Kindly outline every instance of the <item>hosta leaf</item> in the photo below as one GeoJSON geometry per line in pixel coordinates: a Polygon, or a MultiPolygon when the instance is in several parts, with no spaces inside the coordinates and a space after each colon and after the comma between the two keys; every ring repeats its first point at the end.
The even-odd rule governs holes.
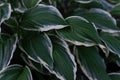
{"type": "Polygon", "coordinates": [[[66,25],[66,24],[62,16],[56,8],[52,6],[42,5],[44,4],[39,4],[39,5],[26,11],[23,15],[21,25],[22,28],[26,30],[37,31],[46,31],[54,29],[60,29],[67,26],[66,25]]]}
{"type": "Polygon", "coordinates": [[[94,0],[103,6],[103,10],[104,8],[105,10],[110,11],[112,8],[113,6],[114,5],[105,0],[94,0]]]}
{"type": "Polygon", "coordinates": [[[38,63],[28,58],[28,56],[24,54],[21,55],[21,56],[23,59],[27,64],[28,65],[35,70],[43,74],[49,74],[50,72],[40,63],[38,63]]]}
{"type": "MultiPolygon", "coordinates": [[[[87,10],[88,9],[95,8],[99,8],[103,9],[102,3],[101,5],[100,3],[96,1],[93,1],[89,3],[80,3],[80,7],[83,7],[78,9],[80,9],[87,10]],[[86,9],[84,9],[84,8],[88,8],[86,9]]],[[[78,11],[78,13],[82,13],[80,12],[78,11]]],[[[73,13],[76,14],[76,13],[77,12],[73,13]]]]}
{"type": "Polygon", "coordinates": [[[88,9],[95,8],[99,8],[109,11],[113,8],[114,5],[105,0],[76,0],[74,1],[79,2],[81,7],[88,8],[88,9]]]}
{"type": "Polygon", "coordinates": [[[69,42],[70,42],[76,45],[79,45],[92,46],[98,43],[99,43],[99,39],[97,33],[97,32],[93,24],[90,23],[85,19],[81,17],[77,16],[72,16],[66,19],[66,20],[70,26],[71,27],[65,28],[67,29],[62,29],[57,31],[58,35],[69,42]]]}
{"type": "Polygon", "coordinates": [[[120,73],[109,73],[109,75],[111,78],[111,80],[120,80],[120,73]]]}
{"type": "Polygon", "coordinates": [[[42,33],[32,33],[31,35],[26,38],[25,38],[21,41],[20,48],[28,55],[30,59],[34,60],[36,62],[43,64],[44,66],[48,66],[52,67],[53,63],[52,54],[52,46],[51,42],[49,38],[46,34],[42,33]]]}
{"type": "Polygon", "coordinates": [[[12,17],[9,18],[9,19],[5,21],[5,24],[9,26],[10,27],[14,27],[14,28],[18,26],[18,23],[16,19],[12,17]]]}
{"type": "Polygon", "coordinates": [[[120,56],[120,39],[117,33],[113,33],[101,32],[100,35],[102,40],[110,51],[114,53],[115,53],[120,56]]]}
{"type": "Polygon", "coordinates": [[[120,67],[120,57],[117,55],[113,53],[111,53],[108,58],[109,61],[113,63],[113,62],[117,64],[118,67],[120,67]]]}
{"type": "Polygon", "coordinates": [[[99,29],[101,29],[108,32],[114,31],[114,30],[118,31],[119,29],[116,25],[116,21],[115,20],[109,13],[101,9],[91,9],[90,11],[79,15],[85,18],[91,22],[95,23],[96,27],[99,29]]]}
{"type": "Polygon", "coordinates": [[[26,8],[30,8],[35,6],[40,2],[43,0],[22,0],[26,8]]]}
{"type": "Polygon", "coordinates": [[[0,80],[33,80],[32,77],[31,73],[28,67],[23,67],[19,65],[12,65],[10,66],[5,69],[1,71],[0,72],[0,80]]]}
{"type": "Polygon", "coordinates": [[[77,47],[77,60],[83,72],[89,79],[90,80],[111,80],[107,74],[105,68],[104,63],[98,52],[98,51],[96,47],[86,47],[80,46],[82,47],[77,47]]]}
{"type": "Polygon", "coordinates": [[[113,57],[113,61],[117,63],[116,64],[120,67],[120,57],[117,55],[113,57]]]}
{"type": "Polygon", "coordinates": [[[76,2],[83,3],[89,3],[93,1],[94,0],[75,0],[76,2]]]}
{"type": "Polygon", "coordinates": [[[115,16],[119,16],[120,14],[120,3],[118,3],[118,4],[114,6],[110,13],[115,16]]]}
{"type": "MultiPolygon", "coordinates": [[[[14,9],[13,14],[15,11],[15,15],[17,15],[16,12],[17,11],[21,13],[23,13],[26,9],[23,4],[22,1],[23,0],[13,0],[15,1],[8,0],[9,4],[10,2],[13,8],[14,6],[14,9]]],[[[28,1],[28,3],[29,3],[29,2],[28,1]]]]}
{"type": "Polygon", "coordinates": [[[11,5],[8,3],[4,3],[0,4],[0,24],[5,20],[9,18],[11,14],[11,5]]]}
{"type": "Polygon", "coordinates": [[[1,36],[0,39],[0,70],[4,68],[9,64],[11,59],[13,56],[13,54],[16,48],[17,39],[16,36],[11,36],[13,37],[3,34],[0,35],[1,36]]]}
{"type": "Polygon", "coordinates": [[[57,38],[52,38],[53,46],[53,54],[54,64],[53,62],[54,68],[54,72],[56,76],[62,80],[75,80],[76,76],[76,66],[73,55],[71,53],[68,48],[67,44],[63,41],[57,38]]]}

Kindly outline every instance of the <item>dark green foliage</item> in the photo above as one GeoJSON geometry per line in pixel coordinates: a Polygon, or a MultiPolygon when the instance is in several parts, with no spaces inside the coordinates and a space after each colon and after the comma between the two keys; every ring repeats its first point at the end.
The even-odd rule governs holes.
{"type": "Polygon", "coordinates": [[[120,0],[0,0],[0,80],[120,80],[120,0]]]}

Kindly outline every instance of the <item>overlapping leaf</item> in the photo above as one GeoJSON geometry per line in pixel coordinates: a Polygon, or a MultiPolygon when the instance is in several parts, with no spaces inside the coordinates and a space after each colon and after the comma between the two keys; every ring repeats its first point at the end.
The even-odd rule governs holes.
{"type": "Polygon", "coordinates": [[[68,28],[59,30],[57,32],[59,36],[68,41],[76,45],[80,45],[91,46],[95,45],[100,42],[99,39],[98,34],[97,36],[97,32],[93,24],[90,23],[85,19],[81,17],[77,16],[73,16],[66,19],[66,20],[70,26],[68,28]]]}
{"type": "Polygon", "coordinates": [[[21,42],[20,46],[23,51],[28,55],[30,59],[34,60],[36,62],[43,64],[44,66],[48,66],[52,67],[53,63],[52,52],[52,46],[51,42],[49,38],[46,34],[42,33],[34,33],[36,34],[32,33],[31,35],[26,38],[24,38],[21,42]]]}
{"type": "Polygon", "coordinates": [[[111,80],[120,80],[120,73],[109,73],[109,75],[111,78],[111,80]]]}
{"type": "Polygon", "coordinates": [[[10,17],[9,19],[5,21],[6,22],[4,23],[10,27],[14,27],[14,28],[18,26],[18,22],[17,21],[14,17],[10,17]]]}
{"type": "Polygon", "coordinates": [[[39,5],[26,11],[23,15],[21,25],[22,28],[26,30],[37,31],[46,31],[54,29],[60,29],[66,27],[66,23],[63,18],[59,11],[55,8],[55,7],[42,4],[39,4],[39,5]]]}
{"type": "Polygon", "coordinates": [[[28,58],[29,57],[25,54],[22,54],[21,56],[23,59],[27,64],[28,65],[35,70],[43,74],[49,74],[50,72],[40,63],[38,63],[28,58]]]}
{"type": "Polygon", "coordinates": [[[0,6],[0,24],[5,20],[9,18],[11,14],[11,5],[8,3],[1,3],[0,6]]]}
{"type": "MultiPolygon", "coordinates": [[[[13,14],[15,12],[15,15],[17,15],[19,14],[16,14],[16,10],[17,11],[21,13],[23,13],[26,9],[23,4],[22,1],[23,0],[17,0],[11,1],[13,0],[8,0],[8,2],[12,5],[12,9],[14,9],[13,14]]],[[[29,3],[29,2],[28,1],[28,3],[29,3]]],[[[17,17],[18,16],[16,16],[16,17],[17,17]]]]}
{"type": "Polygon", "coordinates": [[[100,35],[103,41],[106,45],[109,50],[114,53],[120,56],[120,45],[119,47],[120,43],[120,39],[118,33],[113,33],[101,32],[100,35]]]}
{"type": "Polygon", "coordinates": [[[75,0],[75,1],[80,3],[81,7],[88,8],[88,9],[95,8],[99,8],[109,11],[113,8],[114,5],[105,0],[75,0]]]}
{"type": "Polygon", "coordinates": [[[116,25],[116,21],[115,20],[108,12],[101,9],[91,9],[91,10],[85,13],[79,15],[81,16],[94,23],[95,23],[96,27],[99,29],[101,29],[108,32],[115,31],[115,30],[118,31],[119,29],[116,25]]]}
{"type": "Polygon", "coordinates": [[[13,54],[16,48],[17,39],[16,36],[12,36],[12,37],[9,36],[4,34],[0,34],[0,70],[4,68],[10,63],[11,59],[13,56],[13,54]]]}
{"type": "Polygon", "coordinates": [[[111,10],[111,14],[115,16],[119,16],[120,14],[120,3],[118,3],[118,4],[114,6],[115,7],[111,10]]]}
{"type": "Polygon", "coordinates": [[[100,56],[96,47],[86,47],[80,46],[82,47],[77,47],[77,60],[83,72],[88,78],[90,80],[111,80],[107,74],[105,68],[105,66],[103,60],[100,56]]]}
{"type": "Polygon", "coordinates": [[[32,77],[31,73],[28,67],[23,67],[19,65],[12,65],[10,66],[5,69],[1,71],[0,72],[0,80],[33,80],[32,77]]]}
{"type": "Polygon", "coordinates": [[[68,48],[67,44],[63,41],[57,38],[52,38],[53,46],[53,53],[54,65],[54,69],[53,70],[56,76],[62,80],[75,80],[76,76],[76,66],[73,55],[71,53],[68,48]]]}
{"type": "Polygon", "coordinates": [[[111,53],[108,58],[109,61],[114,62],[118,65],[116,66],[119,66],[120,68],[120,57],[118,55],[111,53]]]}
{"type": "Polygon", "coordinates": [[[22,0],[26,8],[30,8],[35,6],[40,2],[43,0],[22,0]]]}
{"type": "Polygon", "coordinates": [[[95,1],[99,3],[97,4],[100,4],[104,7],[102,8],[108,11],[110,11],[112,8],[113,6],[114,5],[105,0],[96,0],[95,1]]]}

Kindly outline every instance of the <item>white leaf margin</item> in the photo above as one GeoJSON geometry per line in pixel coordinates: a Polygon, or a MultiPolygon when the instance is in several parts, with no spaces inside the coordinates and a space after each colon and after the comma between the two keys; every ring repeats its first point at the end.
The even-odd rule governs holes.
{"type": "MultiPolygon", "coordinates": [[[[18,45],[21,50],[28,56],[28,58],[36,62],[37,63],[39,63],[40,62],[44,67],[48,69],[49,68],[50,68],[48,64],[40,58],[38,56],[39,61],[36,60],[30,56],[28,54],[22,47],[19,42],[19,45],[18,45]]],[[[44,34],[50,43],[51,45],[52,43],[49,37],[45,32],[44,34]]],[[[53,47],[53,45],[50,50],[51,50],[50,53],[52,59],[53,59],[52,55],[53,47]]]]}
{"type": "MultiPolygon", "coordinates": [[[[22,66],[18,64],[14,64],[14,65],[7,66],[7,67],[1,70],[0,69],[0,73],[1,73],[12,67],[22,67],[24,66],[22,66]]],[[[33,80],[31,71],[30,70],[26,65],[24,68],[26,68],[30,74],[30,79],[33,80]]]]}
{"type": "Polygon", "coordinates": [[[85,0],[74,0],[77,2],[85,4],[88,3],[92,2],[94,0],[83,1],[85,0]]]}
{"type": "MultiPolygon", "coordinates": [[[[74,80],[76,80],[76,76],[77,68],[77,64],[76,64],[74,56],[72,54],[69,49],[67,44],[64,40],[60,39],[63,43],[64,45],[61,46],[65,47],[72,62],[73,62],[74,68],[73,70],[74,74],[74,80]]],[[[58,72],[54,71],[54,70],[47,67],[46,67],[51,73],[56,75],[56,77],[62,80],[67,80],[58,72]]]]}
{"type": "MultiPolygon", "coordinates": [[[[4,23],[4,20],[6,20],[10,18],[12,10],[11,11],[11,7],[10,3],[7,3],[8,7],[8,15],[4,17],[5,18],[1,20],[0,25],[1,25],[3,21],[4,23]]],[[[5,4],[6,3],[2,3],[1,5],[0,3],[0,7],[4,6],[5,4]]]]}
{"type": "MultiPolygon", "coordinates": [[[[14,36],[15,40],[12,47],[13,47],[11,54],[10,59],[6,66],[8,66],[9,65],[11,60],[13,57],[14,52],[15,52],[18,40],[17,34],[16,34],[12,36],[10,36],[8,40],[12,40],[14,36]]],[[[0,34],[1,35],[5,35],[7,34],[0,34]]],[[[2,70],[6,68],[5,66],[2,70]]],[[[7,36],[8,36],[9,35],[7,35],[7,36]]]]}

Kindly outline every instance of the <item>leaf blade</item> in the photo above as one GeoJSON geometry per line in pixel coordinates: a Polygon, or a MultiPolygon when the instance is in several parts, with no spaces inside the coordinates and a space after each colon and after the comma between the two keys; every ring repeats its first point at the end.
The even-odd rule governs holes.
{"type": "Polygon", "coordinates": [[[63,29],[57,31],[58,35],[67,41],[72,43],[76,45],[79,45],[92,46],[97,44],[100,43],[98,35],[96,30],[93,24],[90,23],[85,19],[81,17],[77,16],[70,16],[72,17],[68,17],[66,20],[70,26],[69,28],[63,29]]]}
{"type": "Polygon", "coordinates": [[[120,43],[119,39],[120,41],[120,39],[118,35],[120,33],[111,33],[105,32],[101,32],[100,34],[101,40],[105,43],[106,47],[107,49],[108,47],[108,50],[118,55],[119,57],[120,55],[120,45],[119,47],[120,43]]]}
{"type": "Polygon", "coordinates": [[[39,5],[26,11],[23,16],[21,24],[21,28],[26,29],[24,30],[39,31],[46,31],[55,29],[59,29],[63,28],[67,26],[65,21],[64,20],[64,19],[60,13],[55,7],[51,6],[43,5],[44,4],[39,4],[39,5]],[[35,12],[37,13],[34,13],[35,12]]]}
{"type": "Polygon", "coordinates": [[[120,5],[120,3],[119,3],[115,5],[110,12],[113,16],[119,16],[120,14],[120,9],[119,11],[120,5]]]}
{"type": "Polygon", "coordinates": [[[50,66],[52,69],[53,63],[52,50],[52,46],[51,41],[47,35],[43,33],[31,33],[31,35],[29,37],[25,38],[21,41],[20,46],[21,50],[25,52],[26,53],[28,57],[34,61],[42,64],[46,67],[50,66]]]}
{"type": "Polygon", "coordinates": [[[12,36],[8,36],[8,35],[3,34],[1,35],[0,36],[1,36],[0,41],[0,70],[1,70],[8,66],[10,62],[11,58],[12,59],[14,51],[15,51],[17,42],[17,38],[16,35],[12,36]]]}
{"type": "Polygon", "coordinates": [[[111,78],[111,80],[119,80],[120,78],[120,73],[109,73],[109,75],[111,78]]]}
{"type": "Polygon", "coordinates": [[[70,52],[67,45],[64,41],[57,38],[52,38],[53,44],[53,54],[54,64],[53,62],[54,65],[53,72],[59,79],[66,80],[75,80],[76,76],[76,64],[73,56],[70,52]]]}
{"type": "Polygon", "coordinates": [[[85,18],[91,22],[93,22],[96,26],[97,29],[101,29],[101,30],[109,32],[118,31],[119,29],[116,24],[116,20],[111,16],[111,14],[104,10],[100,9],[93,9],[89,10],[89,11],[82,14],[79,14],[79,16],[81,16],[85,18]]]}
{"type": "Polygon", "coordinates": [[[31,8],[34,7],[39,4],[42,0],[22,0],[22,2],[23,2],[25,7],[27,8],[31,8]],[[28,2],[29,2],[29,3],[28,4],[28,2]]]}
{"type": "Polygon", "coordinates": [[[10,66],[5,69],[1,71],[0,72],[0,79],[3,80],[33,80],[32,77],[31,73],[28,67],[24,67],[24,69],[22,66],[18,65],[12,65],[10,66]]]}
{"type": "Polygon", "coordinates": [[[93,80],[111,80],[107,74],[106,70],[105,69],[104,62],[103,62],[101,57],[100,56],[96,48],[97,47],[86,47],[80,46],[82,47],[77,47],[77,53],[76,51],[77,55],[77,60],[83,72],[88,78],[88,79],[93,80]],[[90,54],[88,54],[89,51],[90,54]]]}
{"type": "Polygon", "coordinates": [[[9,18],[11,14],[11,5],[8,3],[2,3],[4,4],[0,4],[0,25],[1,25],[3,21],[4,23],[4,20],[9,19],[9,18]]]}

